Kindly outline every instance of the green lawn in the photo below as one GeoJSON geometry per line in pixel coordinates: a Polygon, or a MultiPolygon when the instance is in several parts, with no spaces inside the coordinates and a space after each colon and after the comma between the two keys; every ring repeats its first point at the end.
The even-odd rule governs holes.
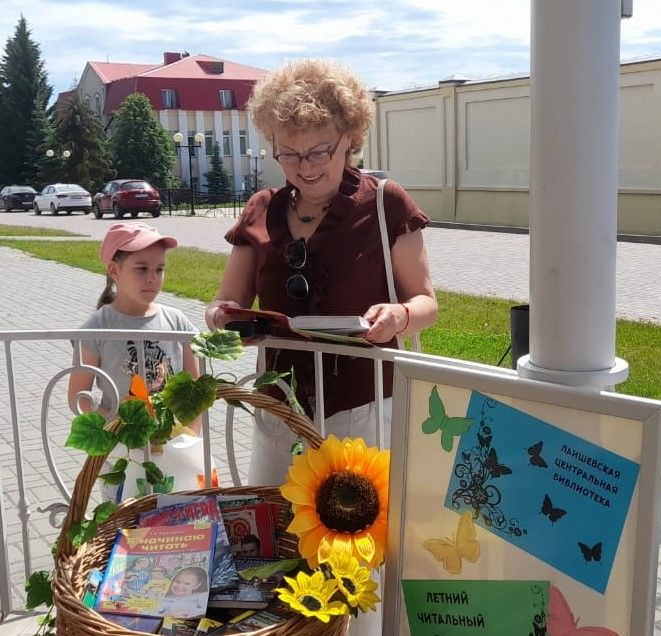
{"type": "Polygon", "coordinates": [[[0,237],[3,236],[81,236],[80,234],[58,229],[51,229],[34,227],[5,225],[0,224],[0,237]]]}
{"type": "MultiPolygon", "coordinates": [[[[516,301],[473,296],[438,290],[437,294],[440,308],[438,321],[421,335],[424,352],[496,365],[509,345],[509,309],[516,301]]],[[[619,392],[661,399],[661,325],[617,320],[617,355],[629,362],[630,378],[616,388],[619,392]]],[[[206,303],[213,297],[224,269],[227,257],[191,248],[180,247],[169,253],[164,289],[181,296],[198,299],[206,303]]],[[[105,270],[98,258],[99,241],[68,241],[46,242],[12,240],[3,242],[0,237],[0,245],[16,248],[43,259],[51,260],[103,274],[105,270]]],[[[509,354],[501,364],[510,366],[509,354]]]]}

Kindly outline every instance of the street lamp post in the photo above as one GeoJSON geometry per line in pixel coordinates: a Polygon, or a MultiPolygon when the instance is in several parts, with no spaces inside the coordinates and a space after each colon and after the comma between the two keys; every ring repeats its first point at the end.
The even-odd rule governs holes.
{"type": "Polygon", "coordinates": [[[258,154],[253,155],[253,151],[251,148],[247,148],[246,153],[248,157],[249,165],[249,172],[253,171],[252,170],[251,160],[254,159],[253,192],[256,192],[258,188],[258,161],[264,159],[266,155],[266,150],[262,148],[258,154]]]}
{"type": "MultiPolygon", "coordinates": [[[[60,156],[62,160],[68,160],[71,155],[71,151],[67,149],[62,151],[60,156]]],[[[55,151],[49,148],[45,151],[45,155],[50,159],[54,159],[56,155],[55,151]]],[[[52,170],[56,167],[51,165],[47,170],[49,174],[48,177],[49,180],[55,179],[56,177],[52,170]]],[[[58,163],[57,168],[64,168],[64,166],[58,163]]],[[[60,172],[60,170],[57,171],[60,172]]]]}
{"type": "Polygon", "coordinates": [[[186,148],[188,153],[190,188],[191,215],[195,215],[195,195],[192,171],[192,157],[195,151],[195,148],[200,148],[204,139],[204,135],[199,132],[195,134],[193,144],[183,144],[181,143],[184,139],[183,135],[179,132],[177,132],[172,136],[179,153],[181,148],[186,148]]]}

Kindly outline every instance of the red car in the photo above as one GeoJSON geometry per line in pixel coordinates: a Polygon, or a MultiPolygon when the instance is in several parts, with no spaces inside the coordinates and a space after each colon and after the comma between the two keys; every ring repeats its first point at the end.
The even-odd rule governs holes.
{"type": "Polygon", "coordinates": [[[104,214],[112,213],[115,219],[120,219],[128,212],[134,219],[141,212],[149,213],[153,217],[160,216],[162,205],[159,192],[146,181],[139,179],[120,179],[110,181],[106,184],[101,192],[95,194],[92,205],[93,213],[97,219],[101,219],[104,214]]]}

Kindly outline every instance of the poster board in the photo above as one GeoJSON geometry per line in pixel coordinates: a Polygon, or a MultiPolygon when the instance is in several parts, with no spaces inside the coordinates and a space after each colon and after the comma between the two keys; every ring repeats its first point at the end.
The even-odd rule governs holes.
{"type": "Polygon", "coordinates": [[[661,402],[610,393],[579,389],[524,379],[498,370],[479,370],[410,358],[396,358],[393,421],[401,424],[392,429],[388,535],[383,606],[385,635],[456,636],[468,634],[553,636],[586,632],[598,636],[639,636],[652,633],[658,554],[657,531],[661,402]]]}

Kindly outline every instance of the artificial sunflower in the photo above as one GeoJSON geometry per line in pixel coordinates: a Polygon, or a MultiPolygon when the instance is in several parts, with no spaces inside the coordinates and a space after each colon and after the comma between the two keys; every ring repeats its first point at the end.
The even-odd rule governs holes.
{"type": "Polygon", "coordinates": [[[294,610],[307,617],[314,617],[326,623],[330,620],[331,616],[340,616],[347,613],[347,606],[340,601],[330,601],[331,597],[337,592],[338,585],[335,579],[327,580],[321,571],[316,571],[310,576],[303,572],[299,572],[295,579],[285,576],[284,579],[290,589],[277,587],[274,591],[278,593],[279,599],[287,604],[294,610]]]}
{"type": "Polygon", "coordinates": [[[380,602],[379,596],[375,594],[378,584],[371,579],[371,573],[369,569],[361,566],[356,558],[345,552],[332,553],[328,561],[332,574],[337,582],[339,590],[345,597],[352,609],[357,607],[363,612],[370,610],[375,611],[376,603],[380,602]]]}
{"type": "Polygon", "coordinates": [[[299,536],[299,552],[313,568],[328,560],[333,552],[346,552],[373,567],[380,565],[384,558],[387,530],[389,451],[367,446],[362,438],[341,440],[330,434],[318,450],[310,449],[303,455],[294,457],[289,470],[287,482],[280,489],[283,497],[292,502],[294,517],[287,530],[299,536]]]}

